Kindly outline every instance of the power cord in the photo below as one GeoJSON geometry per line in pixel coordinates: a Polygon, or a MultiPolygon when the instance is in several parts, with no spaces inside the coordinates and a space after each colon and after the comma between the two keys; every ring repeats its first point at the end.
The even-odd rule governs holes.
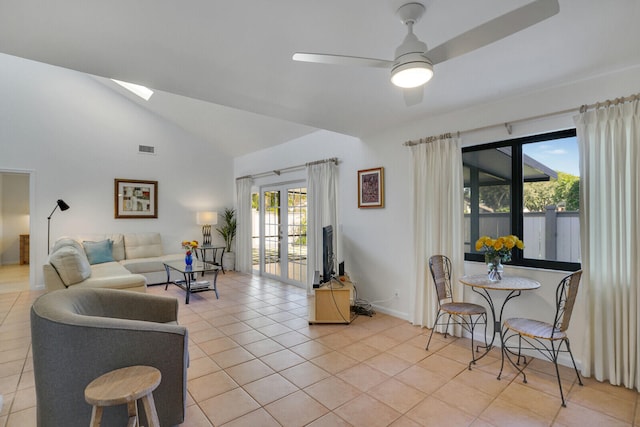
{"type": "Polygon", "coordinates": [[[327,286],[329,288],[335,308],[342,319],[345,323],[349,323],[355,319],[359,315],[365,315],[371,318],[375,313],[370,303],[365,300],[359,299],[357,295],[357,287],[352,283],[354,291],[354,303],[350,311],[355,315],[349,320],[346,319],[340,310],[334,294],[333,290],[342,288],[346,285],[335,276],[332,276],[327,286]],[[339,285],[335,287],[334,282],[339,285]]]}
{"type": "Polygon", "coordinates": [[[331,276],[331,278],[328,284],[328,287],[330,291],[336,310],[339,314],[342,319],[345,323],[350,323],[350,320],[345,319],[345,318],[340,309],[336,300],[333,290],[336,289],[343,288],[344,284],[338,279],[334,276],[331,276]],[[339,286],[334,286],[333,284],[334,280],[337,284],[341,285],[339,286]]]}
{"type": "Polygon", "coordinates": [[[353,285],[354,291],[354,304],[351,310],[357,315],[365,315],[371,317],[376,313],[372,308],[371,304],[365,300],[362,300],[357,297],[357,289],[354,283],[353,285]]]}

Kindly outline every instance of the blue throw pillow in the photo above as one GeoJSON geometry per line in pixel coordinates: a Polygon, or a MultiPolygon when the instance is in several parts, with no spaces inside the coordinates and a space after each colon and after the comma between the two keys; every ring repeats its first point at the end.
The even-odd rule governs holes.
{"type": "Polygon", "coordinates": [[[115,261],[112,254],[113,242],[109,239],[101,241],[97,242],[87,241],[83,241],[83,246],[88,259],[91,265],[115,261]]]}

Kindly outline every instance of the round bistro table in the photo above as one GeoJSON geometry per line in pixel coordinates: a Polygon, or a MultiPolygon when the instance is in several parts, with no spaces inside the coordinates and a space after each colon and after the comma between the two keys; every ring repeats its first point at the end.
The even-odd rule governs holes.
{"type": "Polygon", "coordinates": [[[534,290],[540,288],[541,284],[535,280],[523,277],[515,276],[503,276],[501,280],[495,281],[491,281],[487,274],[464,276],[459,279],[462,284],[472,287],[472,290],[481,296],[488,303],[491,313],[494,327],[491,342],[486,344],[486,346],[478,346],[478,348],[482,347],[486,350],[476,361],[486,356],[492,348],[495,341],[496,334],[501,335],[501,326],[504,309],[508,301],[521,295],[522,291],[534,290]],[[496,318],[496,306],[489,291],[499,291],[508,292],[507,296],[502,304],[500,308],[499,314],[496,318]]]}

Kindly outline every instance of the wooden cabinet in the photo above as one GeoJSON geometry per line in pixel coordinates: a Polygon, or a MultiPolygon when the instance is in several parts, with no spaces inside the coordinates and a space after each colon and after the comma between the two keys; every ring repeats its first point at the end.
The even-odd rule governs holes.
{"type": "Polygon", "coordinates": [[[29,244],[30,235],[26,234],[22,234],[24,235],[20,235],[20,264],[22,265],[29,264],[29,250],[30,242],[29,244]]]}
{"type": "Polygon", "coordinates": [[[334,280],[328,283],[323,284],[321,287],[314,289],[314,301],[309,307],[309,323],[350,323],[352,319],[351,310],[353,299],[353,285],[346,276],[342,276],[342,280],[338,281],[334,280]]]}

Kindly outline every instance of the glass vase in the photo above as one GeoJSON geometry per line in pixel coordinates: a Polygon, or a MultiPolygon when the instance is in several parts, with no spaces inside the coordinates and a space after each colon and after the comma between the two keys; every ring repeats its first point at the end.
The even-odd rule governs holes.
{"type": "Polygon", "coordinates": [[[192,265],[193,261],[192,255],[191,253],[187,253],[185,257],[185,264],[188,266],[192,265]]]}
{"type": "Polygon", "coordinates": [[[501,280],[503,274],[504,268],[501,262],[501,257],[496,257],[486,260],[487,266],[488,276],[489,280],[493,281],[493,282],[501,280]]]}

